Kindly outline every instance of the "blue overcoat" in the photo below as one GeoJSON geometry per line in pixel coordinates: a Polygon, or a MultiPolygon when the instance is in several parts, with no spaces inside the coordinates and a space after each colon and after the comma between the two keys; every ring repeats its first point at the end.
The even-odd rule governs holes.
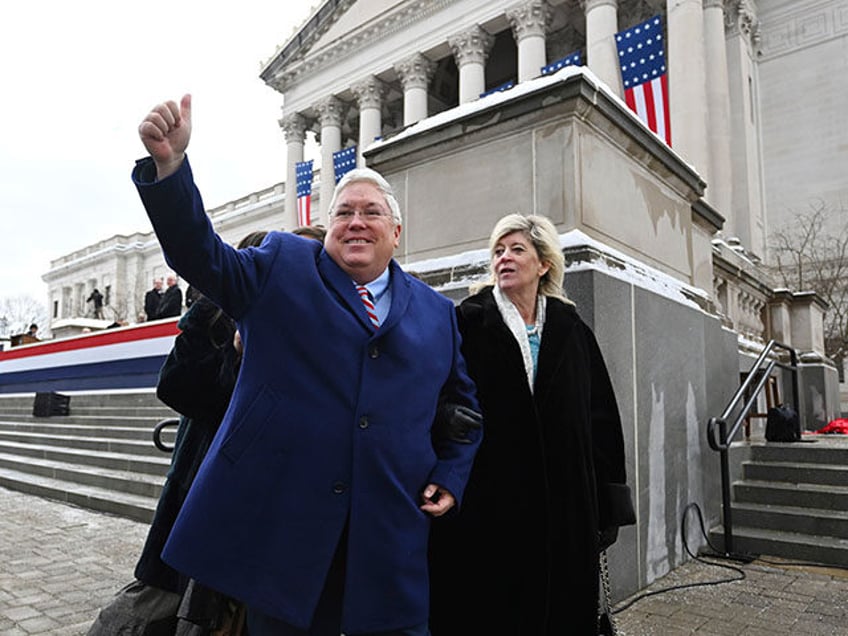
{"type": "Polygon", "coordinates": [[[303,629],[309,625],[343,528],[349,526],[342,629],[349,633],[391,630],[427,622],[429,604],[427,558],[429,516],[420,510],[422,488],[433,482],[449,490],[460,502],[482,432],[473,432],[473,444],[433,443],[431,429],[440,393],[455,402],[477,409],[474,386],[466,371],[452,302],[405,272],[393,260],[390,265],[391,310],[378,331],[372,327],[351,280],[315,240],[272,231],[259,248],[235,250],[214,233],[186,159],[178,172],[156,183],[151,159],[137,163],[133,178],[170,266],[236,320],[244,345],[244,357],[229,409],[202,465],[165,548],[163,558],[180,571],[263,612],[303,629]]]}

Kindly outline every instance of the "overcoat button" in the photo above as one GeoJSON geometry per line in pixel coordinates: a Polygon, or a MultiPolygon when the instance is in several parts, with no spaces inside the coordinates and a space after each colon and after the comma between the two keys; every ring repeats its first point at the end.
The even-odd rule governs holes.
{"type": "Polygon", "coordinates": [[[369,350],[369,354],[370,358],[375,359],[379,357],[379,349],[376,345],[372,345],[369,350]]]}
{"type": "Polygon", "coordinates": [[[364,416],[360,418],[359,423],[359,428],[364,430],[368,428],[369,424],[367,417],[364,416]]]}
{"type": "Polygon", "coordinates": [[[334,494],[342,494],[346,491],[347,487],[343,482],[336,482],[333,486],[333,490],[334,494]]]}

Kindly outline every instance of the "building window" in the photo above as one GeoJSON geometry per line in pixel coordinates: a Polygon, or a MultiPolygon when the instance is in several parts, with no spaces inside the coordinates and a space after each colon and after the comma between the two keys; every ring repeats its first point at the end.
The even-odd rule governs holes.
{"type": "Polygon", "coordinates": [[[104,305],[107,305],[106,306],[110,305],[111,289],[111,285],[106,285],[104,289],[104,305]]]}
{"type": "Polygon", "coordinates": [[[54,300],[53,303],[53,317],[54,319],[58,318],[59,312],[59,304],[58,300],[54,300]]]}

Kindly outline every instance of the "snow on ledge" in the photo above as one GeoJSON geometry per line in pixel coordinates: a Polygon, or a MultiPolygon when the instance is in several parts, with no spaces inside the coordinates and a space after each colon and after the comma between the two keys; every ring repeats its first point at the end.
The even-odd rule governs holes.
{"type": "MultiPolygon", "coordinates": [[[[598,271],[699,311],[704,311],[702,306],[693,298],[699,298],[705,303],[710,302],[710,295],[702,289],[686,284],[672,276],[645,264],[588,236],[580,230],[575,229],[560,235],[560,246],[565,250],[583,247],[594,249],[601,255],[611,257],[614,263],[602,258],[590,261],[567,264],[566,273],[585,271],[598,271]]],[[[488,275],[489,249],[471,250],[448,256],[412,262],[403,264],[403,269],[421,274],[460,268],[471,268],[478,266],[486,273],[455,279],[439,287],[443,291],[465,287],[470,283],[477,282],[488,275]]]]}

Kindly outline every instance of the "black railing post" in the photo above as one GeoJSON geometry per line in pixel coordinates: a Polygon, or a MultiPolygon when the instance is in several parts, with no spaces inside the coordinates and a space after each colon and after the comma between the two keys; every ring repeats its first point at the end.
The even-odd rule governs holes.
{"type": "Polygon", "coordinates": [[[722,503],[724,535],[724,549],[725,555],[733,554],[732,516],[731,509],[731,491],[729,463],[729,441],[727,438],[727,425],[725,419],[719,420],[720,452],[721,481],[722,493],[722,503]]]}
{"type": "MultiPolygon", "coordinates": [[[[798,358],[794,349],[771,339],[763,349],[747,376],[728,404],[720,417],[710,418],[707,425],[707,437],[710,448],[720,453],[722,507],[725,555],[731,557],[734,553],[734,546],[732,524],[730,470],[729,465],[729,453],[732,442],[745,417],[750,413],[774,368],[778,364],[778,360],[773,358],[766,364],[766,359],[775,347],[786,350],[790,357],[792,399],[796,410],[800,411],[798,402],[799,396],[798,358]],[[753,383],[759,371],[763,371],[760,378],[751,392],[750,396],[740,409],[729,431],[727,420],[736,409],[753,383]]],[[[779,366],[786,368],[785,364],[779,366]]]]}
{"type": "Polygon", "coordinates": [[[799,400],[799,392],[798,361],[796,351],[792,348],[789,349],[790,357],[793,405],[800,418],[801,410],[799,400]]]}

